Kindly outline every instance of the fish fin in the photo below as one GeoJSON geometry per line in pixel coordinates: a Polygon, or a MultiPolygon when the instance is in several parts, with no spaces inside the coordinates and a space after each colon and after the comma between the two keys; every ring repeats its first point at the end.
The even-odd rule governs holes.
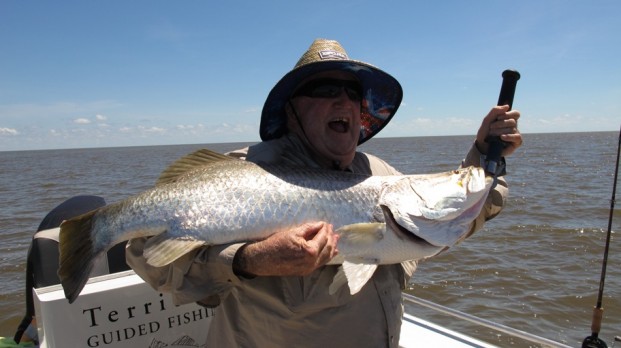
{"type": "Polygon", "coordinates": [[[88,279],[94,263],[97,253],[94,249],[94,243],[92,239],[91,233],[93,217],[97,210],[95,210],[65,221],[60,225],[59,240],[59,267],[58,274],[66,297],[70,303],[73,303],[84,287],[88,279]]]}
{"type": "Polygon", "coordinates": [[[342,226],[335,231],[335,233],[339,234],[339,241],[351,243],[370,244],[375,243],[379,240],[383,239],[386,232],[386,223],[359,223],[342,226]]]}
{"type": "Polygon", "coordinates": [[[360,291],[363,286],[367,283],[374,273],[378,265],[376,264],[360,263],[356,263],[345,261],[339,268],[329,288],[329,293],[332,295],[342,286],[347,283],[349,287],[351,295],[354,295],[360,291]]]}
{"type": "Polygon", "coordinates": [[[237,160],[236,158],[222,154],[206,149],[200,149],[177,160],[163,171],[156,182],[156,185],[160,185],[170,183],[176,181],[177,178],[190,171],[195,168],[226,160],[237,160]]]}
{"type": "Polygon", "coordinates": [[[180,257],[194,250],[207,244],[203,241],[188,237],[182,238],[170,238],[165,232],[148,239],[143,250],[143,255],[149,265],[156,267],[163,267],[173,262],[180,257]]]}

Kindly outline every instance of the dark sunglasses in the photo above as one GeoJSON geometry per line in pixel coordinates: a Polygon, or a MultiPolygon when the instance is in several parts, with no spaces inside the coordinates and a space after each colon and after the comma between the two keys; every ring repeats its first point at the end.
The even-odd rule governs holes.
{"type": "Polygon", "coordinates": [[[337,98],[340,94],[343,88],[351,101],[361,101],[363,92],[360,83],[356,81],[335,79],[317,79],[308,82],[300,87],[293,95],[293,97],[301,96],[305,96],[313,98],[337,98]]]}

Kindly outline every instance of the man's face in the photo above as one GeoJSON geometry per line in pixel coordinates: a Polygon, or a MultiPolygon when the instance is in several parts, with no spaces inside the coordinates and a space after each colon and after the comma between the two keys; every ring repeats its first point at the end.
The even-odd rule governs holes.
{"type": "Polygon", "coordinates": [[[331,165],[337,161],[343,169],[352,162],[356,149],[360,133],[361,92],[356,78],[351,74],[340,71],[330,71],[314,75],[299,85],[291,101],[299,117],[299,125],[292,111],[288,110],[289,130],[295,133],[313,149],[320,164],[331,165]]]}

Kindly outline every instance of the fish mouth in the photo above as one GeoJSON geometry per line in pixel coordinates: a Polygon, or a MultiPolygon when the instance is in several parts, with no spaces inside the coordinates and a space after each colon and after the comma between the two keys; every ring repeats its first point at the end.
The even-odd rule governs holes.
{"type": "Polygon", "coordinates": [[[382,205],[381,207],[385,217],[386,217],[386,223],[389,228],[394,231],[397,236],[401,239],[416,243],[434,247],[434,245],[428,242],[424,239],[416,235],[412,232],[398,224],[394,218],[393,214],[387,207],[382,205]]]}
{"type": "Polygon", "coordinates": [[[348,119],[341,117],[329,121],[328,126],[330,129],[336,132],[341,133],[346,133],[349,131],[350,127],[350,123],[348,119]]]}

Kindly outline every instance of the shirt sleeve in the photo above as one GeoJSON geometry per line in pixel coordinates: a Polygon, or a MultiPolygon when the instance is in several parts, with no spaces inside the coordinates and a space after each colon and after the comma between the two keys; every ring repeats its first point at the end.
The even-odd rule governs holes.
{"type": "Polygon", "coordinates": [[[166,292],[171,294],[175,305],[197,302],[212,307],[219,305],[221,299],[229,293],[233,287],[241,281],[233,272],[232,264],[234,255],[244,243],[238,243],[223,245],[204,247],[183,256],[167,266],[155,267],[148,264],[142,254],[147,238],[139,238],[130,240],[126,249],[126,261],[134,271],[157,291],[166,292]]]}
{"type": "MultiPolygon", "coordinates": [[[[399,171],[380,158],[370,154],[365,153],[364,155],[368,164],[369,170],[368,168],[369,174],[374,175],[403,175],[399,171]]],[[[356,157],[355,162],[360,162],[356,157]]],[[[361,171],[358,167],[357,171],[361,171]]],[[[366,172],[363,169],[362,172],[366,172]]]]}
{"type": "MultiPolygon", "coordinates": [[[[463,238],[467,238],[482,228],[485,222],[497,216],[505,206],[508,195],[508,186],[504,176],[499,176],[497,179],[497,183],[493,189],[490,192],[479,216],[474,221],[468,234],[463,238]]],[[[481,167],[481,159],[483,156],[478,150],[474,143],[462,163],[461,167],[474,166],[481,167]]]]}

